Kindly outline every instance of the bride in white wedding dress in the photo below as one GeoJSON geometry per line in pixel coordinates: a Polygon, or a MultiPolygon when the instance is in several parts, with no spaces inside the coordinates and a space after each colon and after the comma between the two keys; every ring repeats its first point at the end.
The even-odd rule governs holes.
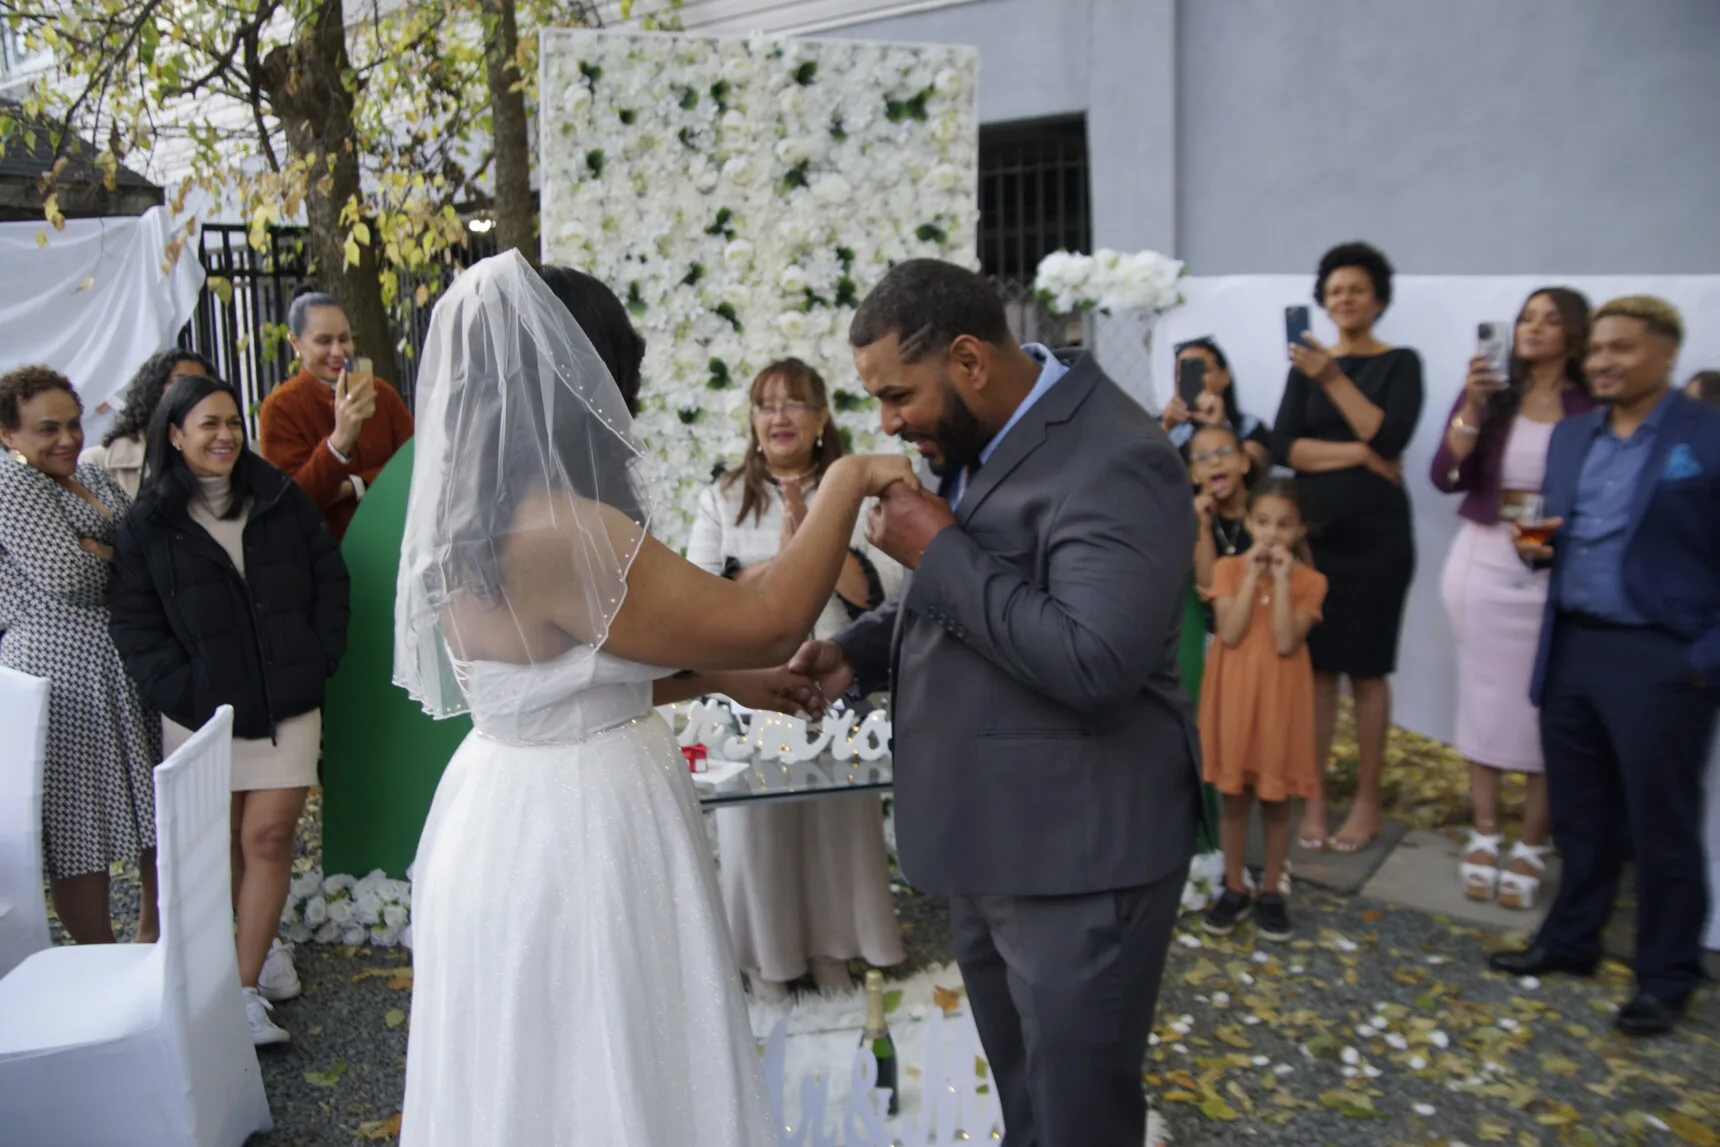
{"type": "MultiPolygon", "coordinates": [[[[401,1143],[413,1147],[771,1147],[778,1141],[765,1106],[758,1062],[699,812],[682,754],[651,703],[662,665],[711,675],[683,693],[760,684],[727,672],[783,662],[833,592],[861,500],[913,475],[906,458],[845,458],[830,470],[806,520],[763,578],[745,587],[702,573],[651,538],[629,410],[614,379],[616,338],[589,337],[539,275],[512,252],[483,261],[460,275],[434,312],[418,387],[417,444],[396,604],[396,679],[435,716],[471,710],[475,729],[447,766],[420,843],[413,886],[414,986],[401,1143]]],[[[599,309],[627,326],[622,306],[605,290],[599,309]]]]}

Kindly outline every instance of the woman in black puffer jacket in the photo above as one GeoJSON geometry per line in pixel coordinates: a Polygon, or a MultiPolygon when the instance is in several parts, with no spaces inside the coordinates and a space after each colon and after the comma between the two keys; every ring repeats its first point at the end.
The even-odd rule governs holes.
{"type": "Polygon", "coordinates": [[[147,454],[149,469],[139,498],[117,531],[115,572],[110,591],[110,631],[128,672],[163,715],[164,749],[170,753],[226,703],[234,708],[232,824],[238,961],[253,1038],[259,1043],[283,1042],[288,1036],[268,1018],[268,1002],[298,995],[299,984],[289,956],[275,936],[290,880],[295,830],[308,787],[316,781],[324,690],[345,649],[349,590],[347,571],[322,515],[295,483],[247,448],[238,392],[225,381],[193,375],[180,380],[164,399],[151,421],[147,454]]]}

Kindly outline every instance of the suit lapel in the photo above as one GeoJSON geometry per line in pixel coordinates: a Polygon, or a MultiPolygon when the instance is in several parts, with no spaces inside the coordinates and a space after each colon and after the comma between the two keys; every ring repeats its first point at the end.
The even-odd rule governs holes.
{"type": "Polygon", "coordinates": [[[1068,421],[1093,389],[1100,375],[1097,365],[1090,355],[1084,355],[1035,404],[1009,432],[990,459],[970,481],[956,510],[958,523],[965,527],[989,495],[1029,456],[1045,441],[1049,426],[1068,421]]]}
{"type": "Polygon", "coordinates": [[[1596,410],[1576,417],[1578,432],[1555,437],[1559,456],[1549,458],[1547,492],[1545,511],[1549,517],[1559,517],[1569,520],[1574,511],[1582,467],[1585,459],[1604,418],[1604,410],[1596,410]]]}
{"type": "Polygon", "coordinates": [[[1650,502],[1660,483],[1668,455],[1676,443],[1683,440],[1686,406],[1681,395],[1674,392],[1661,401],[1668,405],[1663,414],[1649,455],[1639,476],[1633,499],[1626,541],[1627,547],[1636,535],[1650,502]]]}

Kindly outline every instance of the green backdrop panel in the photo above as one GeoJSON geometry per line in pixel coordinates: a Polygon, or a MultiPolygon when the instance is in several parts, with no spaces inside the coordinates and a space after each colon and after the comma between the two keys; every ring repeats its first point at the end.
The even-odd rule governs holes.
{"type": "Polygon", "coordinates": [[[468,717],[436,721],[392,681],[396,579],[412,470],[414,443],[407,441],[367,492],[343,541],[342,551],[351,576],[352,610],[347,651],[329,689],[324,718],[323,864],[325,873],[362,875],[378,867],[398,878],[413,861],[423,825],[443,769],[472,726],[468,717]]]}

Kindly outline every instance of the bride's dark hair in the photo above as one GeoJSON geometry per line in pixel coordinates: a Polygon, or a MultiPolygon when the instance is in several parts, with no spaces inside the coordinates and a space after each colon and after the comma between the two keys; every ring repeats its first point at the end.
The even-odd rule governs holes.
{"type": "MultiPolygon", "coordinates": [[[[566,458],[560,467],[572,494],[607,504],[645,527],[647,514],[635,470],[637,452],[633,436],[606,432],[592,434],[594,414],[573,391],[545,385],[533,360],[504,365],[487,329],[462,331],[465,370],[471,375],[510,373],[504,382],[524,411],[512,424],[546,425],[548,444],[582,444],[593,453],[577,465],[566,458]]],[[[489,605],[500,602],[502,577],[495,540],[506,535],[524,499],[543,488],[544,472],[538,467],[509,464],[502,454],[520,447],[507,443],[504,425],[475,425],[482,390],[469,387],[447,410],[449,439],[470,443],[470,479],[475,485],[477,513],[454,530],[449,539],[453,583],[439,587],[445,595],[463,586],[489,605]]],[[[537,272],[562,305],[569,320],[577,323],[616,383],[630,414],[635,412],[645,340],[632,326],[621,301],[599,280],[570,268],[549,266],[537,272]]]]}

